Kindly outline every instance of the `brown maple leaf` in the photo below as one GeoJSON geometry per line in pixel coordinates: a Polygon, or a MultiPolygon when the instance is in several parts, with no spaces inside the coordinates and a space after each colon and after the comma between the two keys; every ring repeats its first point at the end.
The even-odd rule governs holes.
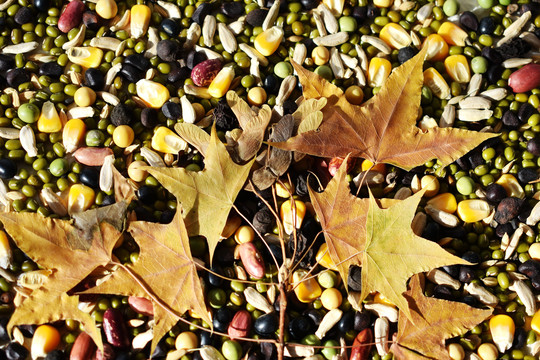
{"type": "Polygon", "coordinates": [[[359,199],[351,194],[345,175],[346,159],[323,193],[317,193],[310,189],[310,196],[315,210],[321,222],[331,258],[337,265],[346,287],[349,265],[362,265],[362,290],[360,296],[353,298],[359,303],[371,292],[376,291],[381,293],[408,315],[408,304],[402,293],[406,291],[407,280],[414,274],[447,265],[468,263],[444,250],[437,244],[422,238],[413,233],[411,225],[418,204],[423,194],[421,191],[407,199],[401,201],[381,199],[382,206],[389,209],[380,208],[376,199],[370,194],[370,199],[359,199]]]}
{"type": "Polygon", "coordinates": [[[303,94],[306,99],[327,97],[328,103],[322,110],[324,118],[318,130],[304,132],[284,142],[269,144],[283,149],[301,152],[320,157],[344,157],[348,155],[367,159],[374,163],[387,163],[408,170],[436,158],[445,166],[453,162],[484,141],[498,135],[451,128],[431,128],[425,132],[416,126],[423,82],[422,68],[425,51],[421,52],[393,71],[380,90],[374,97],[360,106],[350,104],[341,89],[293,62],[303,88],[303,94]]]}
{"type": "Polygon", "coordinates": [[[405,294],[411,310],[411,320],[400,315],[396,340],[390,349],[399,360],[422,360],[426,359],[443,360],[451,360],[445,345],[445,340],[461,335],[486,319],[492,314],[493,309],[485,310],[473,308],[463,303],[427,297],[423,295],[423,276],[417,274],[411,278],[409,285],[410,289],[405,294]]]}
{"type": "Polygon", "coordinates": [[[182,206],[184,219],[189,235],[201,235],[206,237],[209,248],[210,259],[212,260],[214,252],[226,223],[230,211],[239,192],[243,188],[254,159],[243,165],[236,164],[231,158],[224,145],[217,136],[215,128],[213,126],[205,160],[205,169],[199,172],[189,171],[183,168],[167,168],[145,167],[148,172],[153,176],[168,190],[175,196],[182,206]]]}
{"type": "Polygon", "coordinates": [[[100,293],[144,297],[154,301],[154,336],[151,353],[165,333],[178,322],[179,317],[189,309],[203,318],[209,324],[213,324],[205,305],[204,295],[194,262],[190,252],[188,234],[178,204],[178,211],[170,224],[164,224],[136,221],[129,224],[128,230],[140,247],[139,259],[132,265],[121,266],[105,281],[84,293],[100,293]]]}
{"type": "Polygon", "coordinates": [[[0,221],[17,246],[37,263],[51,271],[51,275],[45,279],[41,287],[33,291],[14,312],[8,325],[8,329],[21,324],[41,324],[66,319],[74,319],[80,321],[87,332],[98,346],[102,346],[101,334],[91,316],[78,308],[79,303],[77,294],[70,297],[67,293],[100,266],[107,266],[112,260],[112,250],[122,234],[127,205],[124,201],[113,205],[75,214],[72,221],[54,219],[31,213],[0,213],[0,221]]]}

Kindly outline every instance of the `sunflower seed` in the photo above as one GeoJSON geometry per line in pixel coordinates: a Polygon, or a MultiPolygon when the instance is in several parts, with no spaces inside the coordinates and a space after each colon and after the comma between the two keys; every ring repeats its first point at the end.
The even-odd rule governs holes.
{"type": "Polygon", "coordinates": [[[463,99],[459,101],[459,107],[462,109],[489,109],[491,106],[491,101],[486,98],[479,96],[471,96],[463,99]]]}
{"type": "Polygon", "coordinates": [[[401,11],[409,11],[413,9],[416,6],[416,2],[410,1],[406,1],[399,5],[398,10],[401,11]]]}
{"type": "Polygon", "coordinates": [[[156,2],[166,11],[169,18],[174,18],[178,19],[182,18],[181,12],[179,7],[173,3],[160,0],[156,2]]]}
{"type": "Polygon", "coordinates": [[[284,103],[289,97],[296,86],[297,80],[298,79],[294,76],[292,75],[288,75],[282,82],[279,90],[278,95],[276,98],[276,105],[281,106],[284,104],[284,103]]]}
{"type": "Polygon", "coordinates": [[[83,42],[85,37],[86,27],[83,23],[78,32],[73,39],[67,42],[62,45],[62,49],[66,50],[74,47],[82,45],[83,42]]]}
{"type": "Polygon", "coordinates": [[[530,32],[523,32],[519,37],[523,39],[528,43],[534,48],[536,49],[540,48],[540,40],[534,33],[530,32]]]}
{"type": "Polygon", "coordinates": [[[323,318],[315,334],[317,338],[322,339],[326,334],[334,325],[338,323],[342,316],[343,312],[339,309],[333,309],[328,312],[323,318]]]}
{"type": "Polygon", "coordinates": [[[476,283],[470,283],[464,285],[464,289],[471,295],[478,299],[482,304],[490,306],[496,306],[499,301],[498,297],[494,295],[482,286],[476,283]]]}
{"type": "Polygon", "coordinates": [[[19,139],[19,134],[20,130],[13,128],[0,128],[0,138],[7,139],[19,139]]]}
{"type": "Polygon", "coordinates": [[[525,281],[519,280],[513,282],[509,289],[516,292],[519,298],[525,307],[527,315],[532,316],[536,313],[536,303],[534,295],[532,291],[525,281]]]}
{"type": "Polygon", "coordinates": [[[263,84],[261,78],[259,63],[258,59],[254,58],[256,59],[251,60],[250,68],[250,72],[253,76],[255,79],[257,86],[262,86],[263,84]]]}
{"type": "Polygon", "coordinates": [[[240,49],[251,59],[256,58],[260,62],[261,66],[266,67],[269,63],[267,58],[254,48],[245,43],[241,43],[238,45],[240,49]]]}
{"type": "Polygon", "coordinates": [[[339,57],[339,52],[334,46],[330,51],[330,55],[329,64],[335,77],[338,79],[342,79],[344,75],[344,66],[340,56],[339,57]]]}
{"type": "Polygon", "coordinates": [[[408,188],[404,187],[402,187],[395,193],[394,198],[394,199],[399,200],[404,200],[412,195],[412,191],[408,188]]]}
{"type": "Polygon", "coordinates": [[[483,79],[481,74],[474,74],[471,78],[467,90],[467,95],[470,96],[476,96],[480,88],[482,83],[482,79],[483,79]]]}
{"type": "Polygon", "coordinates": [[[382,52],[386,55],[387,55],[391,54],[392,50],[384,41],[379,38],[372,36],[366,35],[362,35],[361,40],[361,41],[369,44],[373,46],[382,52]]]}
{"type": "Polygon", "coordinates": [[[186,95],[185,95],[180,98],[180,103],[182,111],[182,117],[184,121],[184,122],[193,124],[196,120],[196,114],[193,106],[189,100],[188,100],[186,95]]]}
{"type": "Polygon", "coordinates": [[[147,32],[148,34],[147,49],[144,54],[145,59],[146,58],[151,58],[157,55],[157,45],[160,40],[159,41],[158,30],[153,27],[149,27],[148,31],[147,32]]]}
{"type": "Polygon", "coordinates": [[[532,58],[512,58],[504,61],[502,64],[504,68],[517,68],[530,63],[532,62],[532,58]]]}
{"type": "Polygon", "coordinates": [[[343,53],[339,53],[339,55],[342,61],[348,68],[353,69],[358,66],[359,61],[357,60],[359,59],[355,58],[343,53]]]}
{"type": "Polygon", "coordinates": [[[107,72],[105,78],[105,83],[110,86],[113,82],[115,78],[122,68],[122,64],[120,63],[113,65],[107,72]]]}
{"type": "Polygon", "coordinates": [[[90,107],[75,107],[68,110],[67,115],[69,119],[82,119],[92,117],[94,116],[94,110],[93,108],[89,106],[90,107]]]}
{"type": "Polygon", "coordinates": [[[111,105],[115,106],[119,104],[120,102],[119,98],[112,94],[108,92],[107,92],[102,91],[97,93],[105,102],[111,105]]]}
{"type": "Polygon", "coordinates": [[[208,89],[204,87],[200,87],[193,85],[189,84],[185,84],[184,86],[184,90],[185,94],[190,95],[191,95],[204,99],[212,99],[212,96],[208,93],[208,89]]]}
{"type": "Polygon", "coordinates": [[[536,204],[531,211],[531,212],[527,219],[526,220],[526,224],[530,226],[536,226],[536,225],[540,220],[540,202],[537,202],[536,204]]]}
{"type": "Polygon", "coordinates": [[[225,360],[225,359],[222,355],[217,349],[212,346],[208,345],[203,345],[199,350],[199,352],[203,360],[225,360]]]}
{"type": "Polygon", "coordinates": [[[315,352],[315,349],[311,347],[308,347],[300,345],[287,345],[284,349],[284,356],[287,357],[304,357],[313,356],[315,352]]]}
{"type": "Polygon", "coordinates": [[[417,124],[417,125],[423,132],[427,132],[428,130],[433,128],[438,127],[438,125],[435,119],[427,115],[426,115],[422,117],[422,118],[417,124]]]}
{"type": "Polygon", "coordinates": [[[366,52],[364,50],[360,44],[355,44],[355,50],[357,51],[359,62],[359,64],[361,68],[364,72],[367,72],[368,66],[368,61],[366,52]]]}
{"type": "Polygon", "coordinates": [[[102,167],[100,171],[99,182],[99,186],[101,190],[105,192],[109,192],[113,187],[113,169],[114,155],[109,155],[105,157],[102,167]]]}
{"type": "Polygon", "coordinates": [[[281,0],[276,0],[278,1],[274,1],[273,5],[270,8],[266,16],[262,25],[263,32],[273,26],[279,14],[279,9],[281,4],[281,0]]]}
{"type": "Polygon", "coordinates": [[[412,43],[415,47],[419,48],[421,44],[422,43],[420,38],[416,32],[412,30],[410,31],[410,35],[412,42],[412,43]]]}
{"type": "Polygon", "coordinates": [[[115,38],[109,37],[98,37],[96,38],[92,38],[90,42],[90,46],[108,50],[115,51],[118,47],[120,45],[121,41],[115,38]]]}
{"type": "Polygon", "coordinates": [[[20,274],[17,279],[17,285],[30,289],[34,290],[40,287],[47,279],[53,272],[50,270],[36,270],[20,274]]]}
{"type": "Polygon", "coordinates": [[[457,116],[460,120],[465,121],[469,121],[471,122],[484,120],[488,119],[492,116],[493,112],[494,111],[488,110],[465,109],[459,109],[461,110],[457,110],[457,116]]]}
{"type": "Polygon", "coordinates": [[[30,52],[35,50],[39,47],[39,43],[35,41],[31,41],[33,42],[22,43],[14,45],[9,45],[2,48],[2,53],[7,54],[22,54],[30,52]]]}
{"type": "Polygon", "coordinates": [[[448,228],[452,228],[456,227],[461,223],[458,217],[450,213],[440,210],[436,208],[431,205],[427,205],[424,209],[429,216],[436,222],[441,225],[448,228]]]}
{"type": "Polygon", "coordinates": [[[164,163],[162,158],[154,151],[146,147],[142,147],[140,150],[141,155],[143,156],[150,166],[155,167],[165,167],[165,163],[164,163]]]}
{"type": "Polygon", "coordinates": [[[388,353],[388,346],[389,324],[388,319],[384,317],[380,317],[376,319],[374,326],[374,338],[377,351],[380,356],[386,356],[388,353]]]}
{"type": "Polygon", "coordinates": [[[240,35],[245,29],[245,16],[243,16],[239,18],[239,19],[232,23],[228,25],[229,29],[236,35],[240,35]]]}
{"type": "Polygon", "coordinates": [[[19,138],[22,147],[27,153],[29,157],[36,157],[38,153],[36,145],[36,141],[34,132],[30,126],[31,125],[25,125],[20,129],[19,138]]]}
{"type": "Polygon", "coordinates": [[[321,3],[318,7],[317,9],[319,10],[326,28],[329,34],[336,34],[339,30],[339,25],[337,20],[328,7],[323,3],[321,3]]]}
{"type": "Polygon", "coordinates": [[[188,29],[186,39],[186,41],[183,46],[184,49],[191,49],[198,41],[201,35],[201,28],[196,22],[192,22],[192,23],[188,29]]]}
{"type": "Polygon", "coordinates": [[[429,17],[431,16],[433,8],[434,8],[435,4],[433,3],[427,3],[427,4],[423,6],[418,10],[417,15],[417,20],[422,23],[429,17]]]}
{"type": "Polygon", "coordinates": [[[358,66],[354,68],[353,71],[357,80],[357,84],[362,87],[366,85],[366,78],[363,71],[360,67],[358,67],[358,66]]]}
{"type": "Polygon", "coordinates": [[[244,291],[244,295],[247,302],[255,308],[264,312],[267,314],[272,313],[274,310],[273,306],[268,302],[266,298],[253,287],[247,287],[244,291]]]}
{"type": "Polygon", "coordinates": [[[214,43],[213,40],[216,30],[216,26],[217,22],[215,17],[211,15],[207,15],[204,20],[202,28],[202,32],[204,43],[204,45],[208,47],[212,47],[214,43]]]}
{"type": "Polygon", "coordinates": [[[519,240],[523,234],[523,229],[518,227],[515,231],[510,239],[508,246],[505,250],[505,255],[504,260],[509,259],[516,249],[518,245],[519,241],[519,240]]]}
{"type": "Polygon", "coordinates": [[[326,46],[330,47],[334,46],[338,46],[348,41],[349,37],[348,33],[346,32],[339,32],[337,33],[328,35],[315,38],[313,41],[316,45],[321,46],[326,46]]]}
{"type": "Polygon", "coordinates": [[[1,4],[0,5],[0,11],[3,11],[10,7],[15,1],[16,0],[7,0],[1,4]]]}
{"type": "Polygon", "coordinates": [[[238,47],[236,39],[234,35],[231,30],[227,27],[227,25],[223,23],[219,23],[218,26],[218,31],[221,43],[222,43],[224,50],[230,53],[233,53],[237,51],[238,47]]]}
{"type": "Polygon", "coordinates": [[[121,18],[117,19],[117,22],[113,24],[110,28],[111,32],[115,32],[119,30],[125,30],[128,26],[130,24],[131,14],[130,10],[126,10],[122,16],[121,18]]]}
{"type": "Polygon", "coordinates": [[[531,11],[528,11],[523,14],[520,17],[504,30],[503,34],[503,38],[497,42],[497,47],[502,45],[515,37],[519,35],[521,30],[529,20],[531,17],[531,11]]]}
{"type": "Polygon", "coordinates": [[[452,105],[446,105],[441,116],[441,118],[439,122],[439,126],[442,128],[448,127],[452,127],[454,123],[455,119],[456,113],[455,107],[452,105]]]}
{"type": "Polygon", "coordinates": [[[151,329],[139,334],[133,338],[132,343],[132,348],[138,350],[143,349],[148,343],[152,341],[154,336],[153,334],[153,330],[151,327],[151,329]]]}
{"type": "Polygon", "coordinates": [[[461,287],[461,283],[457,280],[453,278],[448,274],[444,271],[437,269],[433,269],[426,274],[427,278],[434,283],[438,285],[445,285],[457,290],[461,287]]]}
{"type": "Polygon", "coordinates": [[[392,306],[387,305],[379,303],[366,303],[364,306],[365,309],[375,312],[378,316],[382,318],[382,317],[386,318],[391,322],[397,322],[398,320],[398,310],[392,306]]]}
{"type": "Polygon", "coordinates": [[[316,25],[318,31],[320,36],[324,36],[328,35],[328,33],[325,26],[321,16],[318,11],[313,11],[312,15],[316,25]]]}
{"type": "Polygon", "coordinates": [[[68,214],[67,207],[62,198],[55,193],[49,188],[45,188],[41,191],[40,196],[41,198],[48,207],[56,214],[60,216],[65,216],[68,214]]]}
{"type": "Polygon", "coordinates": [[[482,277],[482,281],[485,286],[489,287],[493,287],[497,286],[498,282],[497,278],[492,276],[487,276],[483,278],[482,277]]]}
{"type": "Polygon", "coordinates": [[[297,64],[302,65],[304,62],[307,56],[307,48],[304,44],[299,42],[295,46],[293,54],[293,59],[297,64]]]}

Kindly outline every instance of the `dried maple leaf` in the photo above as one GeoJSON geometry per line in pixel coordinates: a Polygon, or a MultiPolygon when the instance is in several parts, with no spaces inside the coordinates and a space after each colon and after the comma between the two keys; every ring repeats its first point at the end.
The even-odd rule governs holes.
{"type": "Polygon", "coordinates": [[[226,223],[227,218],[237,196],[245,183],[254,159],[243,165],[238,165],[232,160],[223,143],[218,139],[215,127],[213,127],[210,138],[210,142],[206,151],[205,168],[199,172],[188,171],[183,168],[167,168],[145,167],[148,172],[153,176],[168,190],[175,196],[182,205],[184,219],[189,235],[201,235],[206,237],[209,248],[210,259],[212,260],[214,252],[226,223]]]}
{"type": "Polygon", "coordinates": [[[418,360],[422,359],[451,360],[445,345],[445,340],[461,335],[486,319],[492,314],[493,309],[485,310],[473,308],[462,303],[426,297],[422,294],[423,282],[423,276],[416,275],[411,278],[409,285],[410,289],[405,294],[410,306],[412,323],[408,318],[400,316],[396,341],[391,345],[391,350],[399,360],[418,360]]]}
{"type": "Polygon", "coordinates": [[[343,91],[319,76],[292,62],[303,87],[303,94],[306,99],[327,97],[328,103],[323,109],[324,120],[317,131],[307,131],[284,142],[270,144],[283,149],[301,152],[321,157],[344,157],[348,155],[365,158],[374,163],[387,163],[408,170],[435,158],[439,159],[445,167],[484,141],[498,135],[451,128],[436,127],[424,132],[415,126],[419,108],[423,81],[422,65],[425,51],[421,51],[419,54],[394,70],[376,95],[361,106],[352,105],[346,99],[343,91]]]}
{"type": "MultiPolygon", "coordinates": [[[[257,111],[253,110],[250,106],[233,91],[229,91],[226,96],[228,104],[236,116],[241,128],[241,132],[238,138],[226,146],[233,159],[239,163],[244,163],[256,156],[264,138],[265,132],[271,117],[271,110],[268,105],[264,105],[257,111]]],[[[210,135],[194,124],[180,123],[175,125],[175,130],[182,138],[193,146],[204,156],[210,141],[210,135]]]]}
{"type": "Polygon", "coordinates": [[[346,161],[344,161],[340,168],[323,193],[317,193],[309,189],[311,200],[322,225],[330,256],[337,266],[346,286],[349,265],[362,265],[362,290],[360,296],[355,299],[359,304],[370,292],[379,291],[408,315],[408,304],[402,294],[406,291],[407,280],[414,274],[442,266],[456,264],[468,264],[465,261],[447,252],[437,244],[422,238],[414,234],[411,225],[418,204],[423,194],[422,190],[404,201],[381,200],[382,206],[389,209],[381,209],[371,194],[369,199],[359,199],[352,195],[345,177],[346,161]]]}
{"type": "Polygon", "coordinates": [[[53,219],[30,213],[0,213],[0,221],[17,246],[38,264],[52,271],[51,275],[45,279],[41,287],[33,291],[14,312],[8,325],[8,329],[21,324],[42,324],[64,319],[74,319],[80,321],[98,346],[102,346],[101,334],[90,315],[78,309],[79,302],[77,295],[70,296],[66,294],[98,267],[108,265],[112,260],[112,249],[122,235],[127,205],[124,201],[113,205],[75,214],[72,221],[53,219]]]}
{"type": "Polygon", "coordinates": [[[152,343],[152,351],[166,332],[178,322],[178,318],[185,312],[190,310],[202,317],[208,324],[212,323],[204,302],[204,295],[194,262],[190,252],[188,234],[179,209],[170,224],[162,224],[139,221],[130,222],[128,230],[140,247],[139,259],[132,265],[122,266],[103,282],[85,293],[101,293],[143,297],[150,299],[154,304],[154,337],[152,343]]]}

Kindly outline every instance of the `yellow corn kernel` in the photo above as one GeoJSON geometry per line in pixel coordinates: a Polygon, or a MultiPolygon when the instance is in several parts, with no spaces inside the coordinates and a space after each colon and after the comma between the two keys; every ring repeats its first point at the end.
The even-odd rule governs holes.
{"type": "Polygon", "coordinates": [[[519,183],[517,179],[511,174],[503,174],[495,183],[501,185],[505,189],[508,196],[511,197],[516,197],[522,199],[525,197],[525,193],[522,187],[519,183]]]}
{"type": "Polygon", "coordinates": [[[236,231],[234,237],[235,241],[239,244],[247,243],[253,241],[255,237],[255,233],[253,229],[249,226],[243,225],[245,226],[240,226],[236,231]]]}
{"type": "Polygon", "coordinates": [[[80,119],[70,119],[64,126],[62,135],[63,139],[63,145],[67,152],[70,153],[76,150],[84,138],[86,131],[86,126],[84,122],[80,119]]]}
{"type": "Polygon", "coordinates": [[[323,0],[323,2],[330,10],[334,16],[338,17],[343,13],[343,9],[345,4],[345,0],[323,0]]]}
{"type": "Polygon", "coordinates": [[[228,66],[221,69],[216,76],[212,81],[208,88],[208,92],[212,97],[216,98],[220,98],[224,96],[228,91],[233,80],[235,75],[234,69],[228,66]]]}
{"type": "Polygon", "coordinates": [[[138,96],[144,101],[147,106],[154,108],[160,108],[169,100],[170,96],[169,90],[163,85],[159,83],[150,80],[144,79],[140,79],[136,84],[136,91],[138,96]]]}
{"type": "Polygon", "coordinates": [[[503,353],[511,347],[513,341],[515,329],[515,325],[513,320],[509,315],[500,314],[492,317],[489,322],[489,326],[493,341],[497,347],[500,352],[503,353]]]}
{"type": "Polygon", "coordinates": [[[439,27],[438,34],[445,40],[447,44],[461,46],[465,46],[465,40],[469,34],[462,29],[457,25],[451,22],[445,22],[439,27]]]}
{"type": "Polygon", "coordinates": [[[165,153],[172,154],[178,154],[179,151],[184,151],[188,149],[188,144],[181,138],[171,130],[166,127],[161,126],[157,129],[154,134],[152,138],[151,145],[154,150],[165,153]]]}
{"type": "Polygon", "coordinates": [[[392,0],[374,0],[374,5],[381,8],[386,8],[391,7],[394,1],[392,0]]]}
{"type": "Polygon", "coordinates": [[[389,23],[381,29],[379,35],[380,39],[381,39],[390,46],[398,50],[411,44],[412,40],[410,36],[406,30],[400,25],[395,23],[389,23]]]}
{"type": "Polygon", "coordinates": [[[12,250],[10,245],[9,240],[5,232],[1,230],[0,231],[0,267],[7,269],[12,262],[12,250]]]}
{"type": "Polygon", "coordinates": [[[226,225],[221,234],[222,238],[226,239],[232,236],[237,230],[240,226],[242,222],[242,218],[232,213],[230,213],[227,219],[226,225]]]}
{"type": "Polygon", "coordinates": [[[361,171],[375,171],[380,173],[384,175],[386,175],[386,165],[383,163],[374,164],[374,163],[366,159],[362,161],[361,166],[361,171]]]}
{"type": "Polygon", "coordinates": [[[56,349],[60,343],[60,334],[58,330],[54,327],[49,325],[40,325],[36,330],[34,334],[32,339],[31,350],[31,355],[33,359],[44,357],[48,353],[56,349]]]}
{"type": "Polygon", "coordinates": [[[74,47],[69,49],[68,49],[66,53],[70,61],[76,64],[80,65],[84,68],[96,68],[100,66],[102,61],[103,53],[101,49],[94,47],[74,47]]]}
{"type": "Polygon", "coordinates": [[[448,44],[446,42],[443,37],[437,34],[430,34],[425,40],[423,44],[423,48],[427,46],[426,60],[443,61],[447,57],[449,50],[448,44]]]}
{"type": "Polygon", "coordinates": [[[138,38],[146,34],[150,23],[151,15],[151,11],[149,7],[145,5],[134,5],[131,9],[130,25],[131,31],[131,36],[137,39],[138,38]]]}
{"type": "Polygon", "coordinates": [[[309,303],[318,298],[322,294],[321,288],[318,283],[315,277],[311,278],[307,271],[301,269],[294,272],[293,275],[294,291],[299,301],[306,303],[309,303]],[[304,277],[309,278],[304,280],[304,277]]]}
{"type": "Polygon", "coordinates": [[[276,182],[275,187],[276,185],[276,195],[281,198],[289,198],[294,194],[295,190],[294,185],[287,181],[283,182],[276,182]]]}
{"type": "Polygon", "coordinates": [[[368,83],[370,87],[379,87],[383,85],[383,84],[389,76],[392,69],[392,66],[389,60],[383,58],[375,57],[370,60],[368,68],[368,83]]]}
{"type": "Polygon", "coordinates": [[[90,208],[94,204],[95,194],[94,190],[87,186],[80,184],[75,184],[70,187],[68,198],[68,211],[70,214],[84,211],[90,208]]]}
{"type": "Polygon", "coordinates": [[[431,67],[424,71],[423,76],[424,74],[424,85],[428,87],[432,92],[435,96],[441,99],[447,99],[450,95],[450,87],[446,81],[438,71],[435,68],[431,67]]]}
{"type": "Polygon", "coordinates": [[[37,127],[40,132],[47,133],[53,133],[62,130],[62,123],[59,116],[53,103],[48,101],[43,104],[41,112],[37,122],[37,127]]]}
{"type": "Polygon", "coordinates": [[[534,315],[532,318],[531,323],[531,329],[535,331],[538,334],[540,334],[540,310],[538,310],[534,315]]]}
{"type": "Polygon", "coordinates": [[[427,197],[432,197],[434,196],[438,193],[440,186],[438,179],[435,176],[431,175],[426,175],[424,176],[423,176],[420,183],[422,189],[426,189],[426,192],[423,194],[427,197]]]}
{"type": "Polygon", "coordinates": [[[381,293],[377,292],[374,296],[373,298],[373,302],[382,304],[387,305],[394,307],[396,307],[396,305],[383,295],[381,293]]]}
{"type": "Polygon", "coordinates": [[[317,252],[316,256],[316,260],[318,264],[328,269],[335,269],[335,264],[331,258],[331,257],[328,251],[328,247],[326,242],[322,244],[317,252]]]}
{"type": "Polygon", "coordinates": [[[485,200],[475,199],[469,199],[460,201],[457,207],[457,214],[461,220],[467,223],[477,222],[485,218],[490,214],[491,210],[490,206],[485,200]]]}
{"type": "Polygon", "coordinates": [[[428,200],[427,204],[432,206],[436,209],[449,213],[454,213],[457,209],[457,202],[455,196],[451,193],[442,193],[428,200]]]}
{"type": "Polygon", "coordinates": [[[273,54],[278,48],[284,36],[284,32],[282,28],[277,26],[273,26],[273,27],[266,30],[261,33],[255,38],[254,45],[256,49],[264,56],[269,56],[273,54]]]}
{"type": "Polygon", "coordinates": [[[444,61],[446,71],[451,78],[455,81],[459,83],[469,83],[471,76],[469,64],[466,57],[463,55],[452,55],[447,57],[444,61]]]}
{"type": "Polygon", "coordinates": [[[286,233],[290,234],[293,232],[295,225],[298,230],[301,227],[303,219],[305,215],[306,211],[306,207],[305,203],[299,200],[294,200],[294,206],[291,200],[287,200],[281,205],[280,212],[282,222],[286,233]]]}

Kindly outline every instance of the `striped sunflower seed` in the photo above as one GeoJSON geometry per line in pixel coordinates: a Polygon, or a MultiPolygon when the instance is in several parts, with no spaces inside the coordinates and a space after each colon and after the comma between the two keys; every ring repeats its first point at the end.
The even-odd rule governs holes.
{"type": "Polygon", "coordinates": [[[29,157],[35,157],[39,154],[36,146],[36,141],[34,132],[30,126],[31,125],[25,125],[20,129],[19,138],[22,147],[27,153],[29,157]]]}
{"type": "Polygon", "coordinates": [[[263,31],[264,31],[272,27],[278,17],[279,13],[279,9],[281,4],[281,0],[278,0],[273,3],[268,12],[263,22],[262,27],[263,31]]]}
{"type": "Polygon", "coordinates": [[[33,42],[22,43],[14,45],[9,45],[2,48],[1,52],[4,54],[22,54],[31,52],[35,50],[39,47],[39,43],[35,41],[31,41],[33,42]]]}
{"type": "Polygon", "coordinates": [[[202,28],[202,34],[204,42],[204,45],[208,47],[212,47],[214,43],[213,39],[216,31],[217,22],[215,17],[212,15],[207,15],[204,20],[202,28]]]}
{"type": "Polygon", "coordinates": [[[389,322],[387,318],[384,317],[380,317],[376,319],[374,326],[374,339],[377,351],[380,356],[386,356],[389,351],[388,344],[389,326],[389,322]]]}
{"type": "Polygon", "coordinates": [[[222,43],[223,47],[227,52],[232,53],[236,52],[238,48],[238,45],[235,37],[232,31],[228,28],[226,24],[222,23],[218,23],[218,31],[221,43],[222,43]]]}
{"type": "Polygon", "coordinates": [[[326,46],[330,47],[337,46],[341,45],[348,41],[350,35],[346,32],[339,32],[337,33],[328,35],[315,38],[313,41],[316,45],[321,46],[326,46]]]}

